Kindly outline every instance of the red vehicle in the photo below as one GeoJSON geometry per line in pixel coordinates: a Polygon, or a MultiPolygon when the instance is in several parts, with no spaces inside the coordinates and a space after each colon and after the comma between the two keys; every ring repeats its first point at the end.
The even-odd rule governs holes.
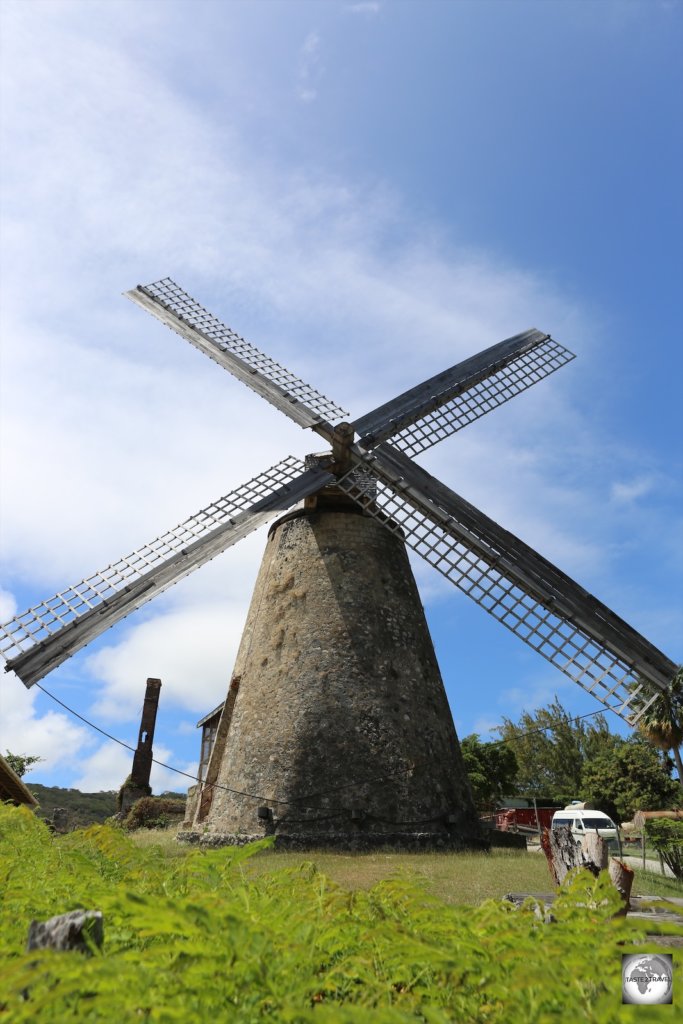
{"type": "Polygon", "coordinates": [[[554,813],[560,808],[556,806],[530,807],[498,808],[495,813],[495,827],[502,831],[530,831],[537,832],[539,827],[550,829],[554,813]]]}

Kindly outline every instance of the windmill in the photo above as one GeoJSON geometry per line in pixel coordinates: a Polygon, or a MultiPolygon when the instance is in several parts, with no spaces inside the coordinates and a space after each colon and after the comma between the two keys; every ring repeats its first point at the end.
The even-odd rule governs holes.
{"type": "Polygon", "coordinates": [[[629,625],[543,557],[417,465],[413,458],[562,367],[575,356],[545,333],[529,329],[459,363],[350,423],[342,409],[241,338],[168,278],[125,294],[304,428],[322,437],[330,448],[325,453],[284,460],[133,553],[19,615],[0,628],[0,654],[28,688],[108,628],[278,514],[271,530],[202,791],[198,794],[191,829],[217,841],[239,841],[272,831],[293,841],[364,839],[368,841],[480,842],[479,830],[442,682],[405,550],[408,546],[543,657],[632,726],[670,682],[677,666],[629,625]]]}

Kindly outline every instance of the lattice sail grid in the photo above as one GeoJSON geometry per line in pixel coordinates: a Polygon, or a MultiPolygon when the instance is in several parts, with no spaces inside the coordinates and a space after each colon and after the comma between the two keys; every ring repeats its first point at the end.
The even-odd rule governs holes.
{"type": "Polygon", "coordinates": [[[234,517],[251,509],[255,504],[300,476],[302,471],[301,460],[289,457],[131,554],[19,615],[0,627],[0,655],[8,661],[34,647],[133,585],[149,573],[153,573],[190,546],[208,538],[216,529],[231,523],[234,517]]]}
{"type": "Polygon", "coordinates": [[[444,514],[441,523],[427,516],[402,495],[368,472],[377,483],[374,498],[367,488],[358,488],[358,468],[337,482],[359,505],[391,531],[400,535],[405,543],[490,614],[604,705],[614,711],[630,724],[634,724],[656,697],[646,696],[638,673],[591,636],[529,595],[493,564],[488,564],[448,529],[449,517],[444,514]]]}
{"type": "Polygon", "coordinates": [[[348,415],[343,409],[248,342],[209,312],[174,282],[168,278],[141,287],[142,291],[210,340],[221,350],[237,356],[264,377],[272,382],[287,396],[311,409],[326,421],[337,422],[348,415]]]}
{"type": "Polygon", "coordinates": [[[522,354],[502,368],[394,435],[390,443],[410,455],[414,456],[436,444],[509,400],[559,369],[574,358],[574,354],[552,339],[548,338],[532,349],[522,354]]]}

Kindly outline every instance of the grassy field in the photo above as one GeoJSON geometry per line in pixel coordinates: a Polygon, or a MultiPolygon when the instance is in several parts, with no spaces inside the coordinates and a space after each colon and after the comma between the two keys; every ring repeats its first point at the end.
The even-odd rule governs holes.
{"type": "MultiPolygon", "coordinates": [[[[553,888],[544,855],[510,850],[494,850],[490,854],[472,853],[398,853],[394,852],[350,853],[319,851],[300,853],[264,851],[249,861],[247,870],[257,874],[310,862],[333,881],[347,889],[368,889],[384,879],[404,875],[424,880],[433,894],[448,903],[476,905],[489,898],[500,899],[510,892],[548,893],[553,888]]],[[[632,895],[683,896],[683,885],[675,881],[637,870],[632,895]]],[[[174,834],[168,831],[142,830],[132,834],[137,844],[148,847],[158,846],[164,856],[173,857],[184,856],[189,849],[176,842],[174,834]]]]}

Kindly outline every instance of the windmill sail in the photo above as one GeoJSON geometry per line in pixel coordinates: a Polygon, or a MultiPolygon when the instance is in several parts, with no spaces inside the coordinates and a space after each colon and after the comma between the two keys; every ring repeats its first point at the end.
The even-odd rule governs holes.
{"type": "Polygon", "coordinates": [[[390,438],[394,446],[413,456],[429,448],[522,392],[575,358],[574,354],[546,334],[533,328],[495,345],[457,364],[354,421],[353,426],[364,448],[371,448],[390,438]]]}
{"type": "Polygon", "coordinates": [[[115,623],[241,539],[262,524],[321,488],[335,478],[322,469],[302,469],[300,460],[289,457],[131,554],[19,615],[0,627],[0,654],[28,688],[115,623]]]}
{"type": "Polygon", "coordinates": [[[347,412],[252,345],[215,317],[170,279],[166,278],[152,284],[140,286],[125,293],[127,297],[160,320],[304,428],[312,428],[327,438],[331,436],[329,421],[343,420],[347,412]]]}
{"type": "Polygon", "coordinates": [[[338,483],[368,513],[381,520],[388,529],[402,534],[406,544],[531,647],[630,724],[634,724],[654,698],[651,693],[666,689],[675,671],[676,665],[619,617],[543,557],[390,446],[384,444],[360,461],[377,481],[376,491],[358,486],[358,467],[338,483]]]}
{"type": "Polygon", "coordinates": [[[269,518],[335,481],[361,507],[391,530],[405,534],[405,542],[536,651],[633,725],[658,693],[668,688],[676,666],[635,630],[539,554],[418,467],[411,458],[499,406],[569,362],[575,356],[547,335],[532,328],[453,366],[349,424],[331,425],[346,415],[340,407],[240,337],[170,280],[164,279],[125,294],[210,357],[300,425],[313,430],[332,443],[333,455],[313,461],[302,473],[299,461],[290,458],[145,547],[0,626],[0,653],[28,687],[114,623],[235,542],[269,518]],[[362,440],[353,446],[354,430],[362,440]]]}

